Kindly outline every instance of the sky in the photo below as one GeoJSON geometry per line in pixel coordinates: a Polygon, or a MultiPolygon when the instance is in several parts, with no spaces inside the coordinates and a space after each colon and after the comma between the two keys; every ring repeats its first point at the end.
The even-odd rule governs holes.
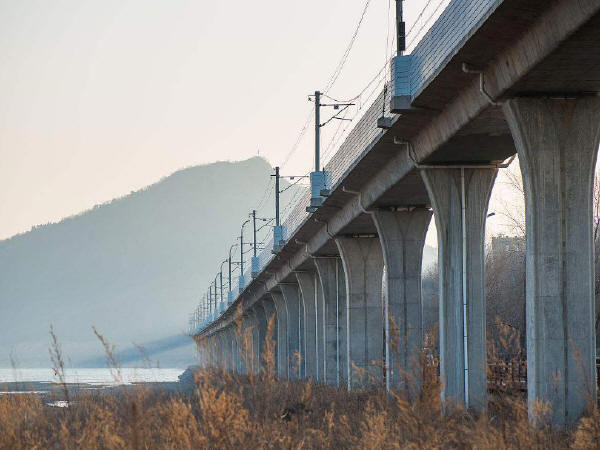
{"type": "MultiPolygon", "coordinates": [[[[229,2],[197,0],[0,0],[0,219],[0,240],[28,230],[33,226],[56,221],[155,182],[180,168],[222,160],[241,160],[260,154],[288,175],[301,175],[310,171],[313,160],[313,133],[311,121],[298,146],[294,146],[307,117],[312,117],[308,95],[327,86],[356,29],[367,2],[363,0],[330,0],[229,2]]],[[[347,116],[358,118],[379,92],[389,71],[381,70],[394,49],[394,0],[370,0],[353,46],[330,92],[332,97],[351,98],[376,78],[347,116]]],[[[448,0],[405,0],[404,7],[411,48],[443,10],[448,0]]],[[[356,121],[325,127],[322,140],[325,163],[335,151],[356,121]]]]}

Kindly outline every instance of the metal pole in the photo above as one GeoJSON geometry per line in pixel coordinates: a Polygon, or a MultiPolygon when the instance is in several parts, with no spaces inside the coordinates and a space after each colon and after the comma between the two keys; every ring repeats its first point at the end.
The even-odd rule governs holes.
{"type": "Polygon", "coordinates": [[[318,172],[320,171],[320,126],[321,128],[320,119],[320,106],[321,108],[320,99],[321,95],[320,91],[315,91],[315,171],[318,172]]]}
{"type": "Polygon", "coordinates": [[[220,295],[221,303],[223,303],[223,263],[226,261],[224,261],[221,263],[219,276],[220,278],[220,295]]]}
{"type": "Polygon", "coordinates": [[[280,168],[279,167],[275,167],[275,210],[276,226],[280,225],[279,202],[280,186],[279,188],[280,177],[279,172],[280,168]]]}
{"type": "Polygon", "coordinates": [[[467,241],[466,218],[466,205],[465,182],[465,169],[461,167],[461,211],[462,233],[462,285],[463,307],[463,341],[464,363],[464,387],[465,407],[469,408],[469,371],[468,348],[468,315],[467,292],[467,241]]]}
{"type": "Polygon", "coordinates": [[[232,291],[232,258],[231,253],[234,247],[235,247],[235,243],[230,247],[229,251],[228,266],[228,276],[229,274],[228,281],[229,291],[232,291]]]}
{"type": "Polygon", "coordinates": [[[243,261],[243,232],[244,224],[243,224],[241,229],[240,238],[240,276],[243,276],[244,272],[243,261]]]}
{"type": "Polygon", "coordinates": [[[229,272],[228,281],[228,285],[229,289],[227,290],[231,291],[232,290],[231,281],[231,250],[230,253],[228,260],[228,274],[229,272]]]}
{"type": "Polygon", "coordinates": [[[405,23],[403,20],[403,0],[396,0],[396,17],[397,39],[397,54],[402,55],[406,49],[406,40],[405,23]]]}
{"type": "Polygon", "coordinates": [[[252,214],[253,220],[253,256],[256,257],[257,255],[257,237],[256,218],[256,210],[253,210],[252,214]]]}
{"type": "Polygon", "coordinates": [[[218,313],[218,309],[217,307],[218,303],[217,288],[218,284],[217,283],[218,275],[216,275],[214,280],[214,284],[215,288],[214,291],[215,305],[215,309],[217,310],[218,313]]]}

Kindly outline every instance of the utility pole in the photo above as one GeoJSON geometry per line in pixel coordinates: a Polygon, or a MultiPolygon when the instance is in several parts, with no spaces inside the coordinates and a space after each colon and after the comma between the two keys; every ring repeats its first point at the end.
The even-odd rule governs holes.
{"type": "Polygon", "coordinates": [[[232,270],[231,251],[228,260],[228,291],[232,292],[231,291],[232,289],[231,280],[232,274],[232,270]]]}
{"type": "Polygon", "coordinates": [[[317,90],[315,93],[315,172],[320,172],[320,131],[321,125],[320,120],[321,98],[321,92],[317,90]]]}
{"type": "Polygon", "coordinates": [[[256,210],[253,210],[252,214],[253,224],[253,255],[256,259],[257,255],[257,237],[256,218],[256,210]]]}
{"type": "MultiPolygon", "coordinates": [[[[253,210],[252,214],[253,226],[253,256],[251,259],[251,275],[253,279],[259,275],[260,269],[260,264],[259,259],[257,255],[257,243],[256,210],[253,210]]],[[[267,219],[261,218],[258,219],[264,221],[267,219]]]]}
{"type": "Polygon", "coordinates": [[[280,186],[280,169],[277,165],[275,168],[275,214],[276,226],[280,226],[279,202],[280,186]]]}
{"type": "Polygon", "coordinates": [[[403,0],[396,0],[396,18],[397,40],[397,55],[403,55],[406,48],[406,40],[405,23],[403,20],[403,0]]]}
{"type": "MultiPolygon", "coordinates": [[[[310,175],[311,195],[310,204],[306,209],[307,212],[314,213],[320,207],[324,200],[329,194],[327,187],[327,181],[328,175],[325,170],[321,171],[320,156],[320,129],[333,120],[352,120],[340,116],[345,110],[354,105],[353,103],[341,103],[334,100],[334,103],[329,104],[321,103],[321,97],[323,94],[318,90],[314,92],[315,112],[315,159],[314,170],[310,175]],[[331,117],[322,123],[320,117],[320,111],[322,107],[332,107],[337,112],[331,117]]],[[[312,102],[312,94],[308,99],[312,102]]]]}
{"type": "Polygon", "coordinates": [[[218,314],[220,307],[219,309],[218,302],[217,288],[218,284],[217,283],[218,275],[216,275],[214,281],[215,290],[214,288],[215,302],[215,308],[218,314]]]}
{"type": "Polygon", "coordinates": [[[243,277],[244,272],[243,259],[243,248],[244,244],[243,239],[243,230],[244,226],[243,224],[241,228],[240,239],[240,277],[243,277]]]}
{"type": "Polygon", "coordinates": [[[240,268],[239,287],[239,291],[241,292],[245,286],[244,271],[244,258],[243,256],[244,252],[244,248],[243,233],[245,225],[249,222],[250,222],[250,219],[248,219],[242,224],[241,228],[240,237],[240,268]]]}
{"type": "Polygon", "coordinates": [[[222,304],[223,302],[223,276],[222,267],[221,270],[219,274],[220,280],[220,300],[222,304]]]}
{"type": "Polygon", "coordinates": [[[220,266],[220,270],[219,274],[220,278],[220,293],[221,303],[222,305],[224,300],[223,295],[223,264],[228,261],[227,259],[225,260],[223,260],[220,266]]]}
{"type": "Polygon", "coordinates": [[[277,165],[275,168],[275,174],[270,176],[275,176],[275,225],[273,229],[273,246],[272,253],[277,254],[284,244],[284,237],[283,228],[280,223],[280,169],[277,165]]]}
{"type": "Polygon", "coordinates": [[[231,253],[236,244],[234,244],[230,247],[229,251],[228,266],[228,282],[229,292],[232,292],[232,257],[231,253]]]}

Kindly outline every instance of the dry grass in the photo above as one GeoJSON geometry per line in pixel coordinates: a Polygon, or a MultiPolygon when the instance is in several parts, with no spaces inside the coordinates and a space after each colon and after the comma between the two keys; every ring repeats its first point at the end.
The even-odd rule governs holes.
{"type": "Polygon", "coordinates": [[[600,442],[600,417],[597,412],[583,419],[571,433],[554,432],[547,428],[534,428],[528,425],[526,404],[522,398],[506,395],[491,402],[488,414],[477,416],[458,410],[446,415],[442,413],[436,386],[426,386],[423,397],[411,402],[378,390],[351,392],[320,384],[283,381],[262,375],[236,376],[217,370],[198,372],[196,389],[187,394],[166,394],[140,388],[123,395],[101,394],[80,396],[67,408],[53,408],[43,404],[37,395],[0,396],[0,448],[339,448],[595,448],[600,442]]]}
{"type": "MultiPolygon", "coordinates": [[[[98,393],[75,396],[68,408],[49,407],[36,395],[0,395],[0,448],[183,448],[283,448],[354,448],[377,449],[400,448],[537,448],[552,449],[575,448],[597,448],[600,444],[600,414],[596,409],[568,433],[529,425],[524,394],[508,389],[493,395],[486,414],[476,415],[457,408],[446,414],[442,412],[436,360],[422,357],[424,368],[422,395],[410,401],[402,394],[388,394],[379,389],[348,392],[344,389],[306,381],[289,381],[276,378],[271,323],[269,327],[260,373],[253,371],[246,375],[234,375],[222,369],[200,370],[196,375],[195,385],[185,392],[164,392],[141,387],[119,393],[98,393]]],[[[54,337],[54,358],[56,366],[61,367],[62,357],[54,337]]],[[[102,337],[109,361],[116,365],[111,348],[102,337]]],[[[252,340],[247,336],[243,340],[250,348],[252,340]]],[[[249,356],[247,366],[256,367],[249,356]]]]}

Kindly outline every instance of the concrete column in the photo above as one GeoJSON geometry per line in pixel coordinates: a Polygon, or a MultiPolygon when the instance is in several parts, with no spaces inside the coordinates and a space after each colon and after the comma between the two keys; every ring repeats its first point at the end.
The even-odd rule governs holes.
{"type": "Polygon", "coordinates": [[[256,305],[249,311],[249,315],[251,319],[251,336],[252,340],[250,357],[252,362],[252,372],[255,374],[260,374],[260,318],[257,311],[256,305]]]}
{"type": "Polygon", "coordinates": [[[383,343],[383,324],[382,291],[381,286],[383,266],[383,260],[381,248],[378,238],[351,238],[341,237],[336,239],[336,243],[340,252],[346,276],[346,293],[348,308],[348,335],[349,365],[348,387],[363,387],[371,381],[378,383],[382,381],[383,343]]]}
{"type": "Polygon", "coordinates": [[[228,351],[229,350],[228,341],[227,331],[228,330],[224,329],[220,332],[221,336],[220,349],[219,349],[221,357],[221,367],[223,371],[228,371],[228,362],[229,358],[228,351]]]}
{"type": "Polygon", "coordinates": [[[242,332],[240,338],[240,346],[242,361],[242,373],[247,374],[251,373],[253,371],[254,363],[254,335],[253,331],[254,327],[254,317],[251,310],[249,310],[244,313],[242,324],[242,332]]]}
{"type": "Polygon", "coordinates": [[[302,342],[301,335],[301,324],[300,320],[301,304],[300,294],[298,285],[294,283],[279,284],[287,307],[288,313],[287,333],[289,368],[289,377],[293,379],[298,379],[302,374],[302,360],[304,357],[301,347],[302,342]],[[297,358],[298,354],[301,359],[299,365],[297,358]]]}
{"type": "Polygon", "coordinates": [[[264,360],[265,342],[267,330],[267,321],[265,311],[262,305],[262,301],[258,301],[253,307],[254,311],[255,311],[258,336],[257,349],[257,356],[258,366],[261,371],[264,366],[264,360]]]}
{"type": "Polygon", "coordinates": [[[206,359],[205,368],[211,368],[212,364],[212,358],[211,345],[212,339],[209,337],[203,338],[205,357],[206,359]]]}
{"type": "Polygon", "coordinates": [[[273,355],[275,367],[274,368],[277,374],[278,362],[278,323],[277,314],[275,306],[273,299],[270,295],[268,295],[262,299],[262,305],[264,309],[267,326],[267,333],[269,333],[268,328],[269,323],[272,318],[273,320],[273,326],[267,338],[274,344],[273,349],[274,355],[273,355]]]}
{"type": "Polygon", "coordinates": [[[215,334],[215,368],[220,370],[223,369],[223,333],[220,331],[215,334]]]}
{"type": "Polygon", "coordinates": [[[569,99],[520,98],[508,101],[503,107],[518,152],[524,186],[526,205],[526,299],[527,321],[528,389],[530,415],[537,401],[550,402],[552,409],[551,423],[558,426],[573,423],[583,414],[588,398],[596,399],[594,308],[593,186],[596,157],[600,136],[600,98],[591,96],[569,99]]]}
{"type": "Polygon", "coordinates": [[[485,296],[484,275],[484,250],[485,224],[489,199],[497,171],[496,169],[428,169],[421,172],[433,207],[438,235],[438,257],[440,308],[440,371],[443,385],[442,398],[444,402],[452,400],[478,410],[486,408],[487,404],[485,296]],[[466,304],[467,330],[463,328],[464,316],[464,301],[466,304]],[[465,334],[466,340],[467,356],[465,365],[465,334]],[[468,384],[468,393],[464,388],[468,384]],[[463,229],[463,212],[465,219],[463,229]]]}
{"type": "Polygon", "coordinates": [[[225,365],[225,369],[229,372],[233,372],[233,349],[232,342],[233,340],[230,326],[224,332],[225,339],[224,341],[225,349],[224,349],[226,361],[225,365]]]}
{"type": "Polygon", "coordinates": [[[215,368],[220,369],[222,369],[222,362],[223,362],[221,350],[222,340],[222,333],[223,332],[219,331],[214,334],[215,341],[215,368]]]}
{"type": "Polygon", "coordinates": [[[211,335],[211,368],[215,369],[216,368],[218,367],[217,350],[217,336],[213,335],[212,337],[211,335]]]}
{"type": "Polygon", "coordinates": [[[349,320],[349,314],[346,277],[342,260],[338,258],[336,265],[337,291],[338,317],[338,357],[340,385],[348,387],[350,369],[349,354],[349,334],[348,330],[349,320]]]}
{"type": "Polygon", "coordinates": [[[244,373],[243,357],[242,352],[242,332],[243,328],[241,326],[239,329],[237,326],[233,332],[234,334],[234,349],[235,357],[234,355],[235,367],[235,371],[238,375],[244,373]]]}
{"type": "Polygon", "coordinates": [[[230,349],[230,370],[232,373],[236,373],[237,366],[236,365],[236,346],[235,327],[230,326],[228,330],[229,341],[230,349]]]}
{"type": "Polygon", "coordinates": [[[432,212],[423,208],[410,211],[377,211],[372,215],[379,234],[386,269],[384,273],[384,297],[387,301],[384,305],[387,311],[386,343],[385,341],[387,374],[386,380],[388,388],[407,390],[413,399],[420,392],[422,374],[419,356],[422,349],[422,317],[421,272],[423,248],[428,227],[431,220],[432,212]]]}
{"type": "Polygon", "coordinates": [[[288,312],[286,303],[283,295],[279,292],[271,292],[276,311],[278,324],[277,331],[277,364],[278,376],[286,378],[289,376],[289,362],[288,351],[289,347],[287,338],[288,332],[287,326],[288,320],[288,312]]]}
{"type": "Polygon", "coordinates": [[[205,344],[206,362],[206,368],[211,368],[212,366],[212,337],[208,337],[204,339],[205,344]]]}
{"type": "Polygon", "coordinates": [[[224,339],[224,331],[219,331],[217,338],[217,345],[216,349],[218,362],[218,368],[221,370],[226,370],[225,346],[224,339]]]}
{"type": "MultiPolygon", "coordinates": [[[[345,337],[345,326],[342,333],[338,317],[338,306],[339,302],[338,289],[338,264],[341,271],[341,263],[339,258],[331,257],[315,258],[318,276],[318,281],[322,295],[324,307],[324,344],[324,379],[325,383],[340,386],[340,365],[338,349],[341,335],[345,337]]],[[[346,321],[342,321],[344,325],[346,321]]]]}
{"type": "Polygon", "coordinates": [[[318,353],[317,345],[320,337],[318,331],[317,306],[317,302],[315,286],[315,273],[308,271],[300,271],[295,273],[304,305],[305,349],[304,347],[305,369],[305,377],[319,380],[318,353]]]}
{"type": "Polygon", "coordinates": [[[315,286],[316,309],[317,327],[317,364],[317,380],[321,381],[325,380],[326,367],[325,352],[325,337],[326,333],[325,322],[325,311],[324,294],[322,286],[318,280],[318,276],[315,270],[313,275],[315,286]]]}
{"type": "Polygon", "coordinates": [[[306,378],[306,333],[305,312],[306,310],[303,298],[298,287],[299,309],[298,313],[299,315],[299,352],[300,358],[296,360],[296,365],[298,365],[298,374],[299,378],[306,378]]]}

